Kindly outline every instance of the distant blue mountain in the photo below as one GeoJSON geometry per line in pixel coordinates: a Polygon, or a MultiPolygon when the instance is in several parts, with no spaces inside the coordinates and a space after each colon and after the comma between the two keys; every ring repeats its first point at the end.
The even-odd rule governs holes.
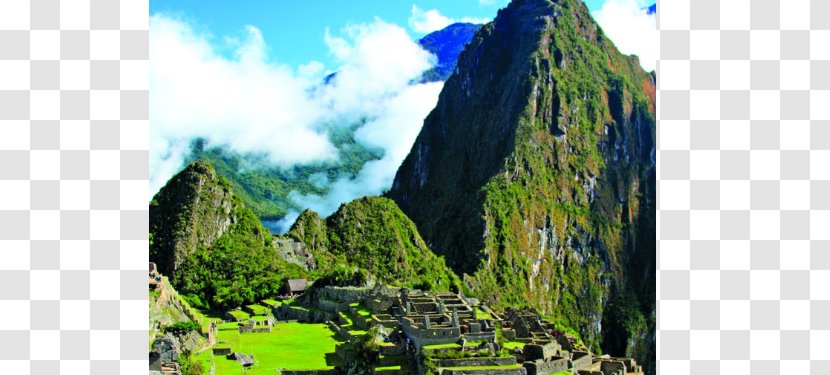
{"type": "Polygon", "coordinates": [[[422,81],[426,82],[443,81],[447,80],[454,70],[459,56],[466,46],[472,39],[475,33],[482,25],[469,23],[454,23],[443,29],[429,34],[419,40],[419,44],[427,51],[437,56],[438,61],[436,66],[424,74],[422,81]]]}
{"type": "Polygon", "coordinates": [[[657,3],[653,4],[646,9],[648,9],[647,14],[655,14],[657,10],[657,8],[656,4],[657,3]]]}
{"type": "MultiPolygon", "coordinates": [[[[422,48],[436,56],[438,60],[436,66],[425,72],[422,76],[419,82],[423,83],[427,82],[446,81],[454,70],[459,56],[466,46],[472,39],[475,33],[482,25],[469,23],[454,23],[443,29],[428,34],[418,41],[422,48]]],[[[324,77],[323,81],[324,85],[330,84],[338,74],[334,72],[324,77]]]]}

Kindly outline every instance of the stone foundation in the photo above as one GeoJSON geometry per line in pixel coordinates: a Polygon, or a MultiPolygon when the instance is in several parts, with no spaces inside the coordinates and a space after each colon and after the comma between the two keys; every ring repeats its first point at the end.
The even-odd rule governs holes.
{"type": "Polygon", "coordinates": [[[564,358],[555,358],[548,361],[540,360],[522,363],[527,371],[527,375],[547,375],[556,373],[567,370],[571,367],[570,361],[564,358]]]}
{"type": "Polygon", "coordinates": [[[478,358],[445,359],[436,359],[432,360],[437,364],[438,367],[458,367],[481,366],[497,366],[516,365],[516,358],[511,356],[512,357],[500,357],[478,358]]]}

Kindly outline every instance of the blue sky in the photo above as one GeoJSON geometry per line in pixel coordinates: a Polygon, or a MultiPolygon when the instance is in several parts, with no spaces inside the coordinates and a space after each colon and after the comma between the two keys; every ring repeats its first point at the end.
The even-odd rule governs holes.
{"type": "MultiPolygon", "coordinates": [[[[270,57],[284,63],[295,66],[312,61],[322,61],[331,69],[327,46],[323,43],[326,27],[335,33],[348,24],[372,22],[375,17],[379,17],[385,21],[406,27],[413,5],[426,9],[437,9],[445,16],[458,19],[465,17],[494,19],[498,9],[506,4],[508,0],[493,0],[480,3],[480,0],[419,0],[415,1],[381,0],[351,0],[346,7],[345,2],[332,0],[301,1],[291,0],[244,0],[238,1],[151,0],[150,5],[151,15],[160,12],[170,16],[181,17],[217,38],[244,34],[244,25],[255,25],[262,33],[269,50],[270,57]]],[[[425,34],[415,32],[407,27],[407,31],[416,39],[425,34]]]]}
{"type": "MultiPolygon", "coordinates": [[[[407,27],[413,5],[425,10],[436,9],[444,16],[454,19],[470,18],[481,19],[493,19],[499,9],[507,4],[509,0],[405,0],[351,0],[346,7],[343,1],[329,0],[304,1],[290,0],[242,0],[238,1],[214,0],[197,1],[193,0],[151,0],[150,5],[151,14],[159,13],[184,19],[199,31],[212,35],[214,45],[221,45],[226,37],[243,37],[245,25],[253,25],[261,31],[268,49],[270,59],[296,67],[311,61],[321,61],[330,69],[334,69],[329,51],[323,40],[327,28],[336,33],[348,24],[371,22],[377,16],[385,21],[405,27],[414,40],[424,35],[407,27]]],[[[598,10],[606,0],[585,0],[591,10],[598,10]]],[[[636,0],[642,4],[646,0],[636,0]]]]}

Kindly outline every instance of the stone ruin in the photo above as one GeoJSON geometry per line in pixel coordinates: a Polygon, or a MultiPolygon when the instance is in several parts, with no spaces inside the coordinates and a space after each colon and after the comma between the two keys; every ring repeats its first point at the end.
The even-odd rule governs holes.
{"type": "Polygon", "coordinates": [[[400,328],[417,350],[426,345],[466,342],[494,342],[496,330],[492,321],[478,318],[475,307],[471,306],[459,295],[451,293],[433,293],[402,288],[396,296],[392,298],[392,302],[382,305],[392,305],[385,311],[381,311],[382,315],[392,317],[400,323],[400,328]]]}
{"type": "Polygon", "coordinates": [[[168,337],[158,337],[153,343],[151,351],[149,355],[149,370],[158,372],[165,375],[172,375],[179,374],[180,367],[179,366],[178,359],[180,351],[180,344],[175,340],[168,337]]]}
{"type": "Polygon", "coordinates": [[[570,369],[580,375],[619,375],[642,374],[642,369],[633,359],[625,358],[595,357],[574,337],[556,329],[555,324],[546,320],[533,310],[508,308],[505,312],[505,318],[502,323],[504,337],[511,341],[525,342],[520,357],[528,375],[547,375],[570,369]]]}
{"type": "Polygon", "coordinates": [[[308,270],[314,270],[316,267],[316,262],[311,254],[303,243],[289,238],[275,238],[273,242],[273,246],[276,250],[277,254],[283,259],[289,262],[300,266],[308,270]]]}

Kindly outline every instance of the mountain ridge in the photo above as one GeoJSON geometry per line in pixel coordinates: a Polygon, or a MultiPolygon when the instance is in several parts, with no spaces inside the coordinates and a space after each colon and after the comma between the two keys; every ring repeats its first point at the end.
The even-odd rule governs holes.
{"type": "Polygon", "coordinates": [[[530,305],[578,330],[589,346],[619,355],[632,355],[647,364],[654,364],[654,106],[655,76],[642,70],[636,57],[622,55],[596,24],[584,3],[572,0],[515,0],[489,24],[482,27],[461,55],[455,72],[447,81],[437,104],[396,176],[391,190],[387,193],[415,223],[429,245],[459,274],[478,297],[497,306],[530,305]]]}

